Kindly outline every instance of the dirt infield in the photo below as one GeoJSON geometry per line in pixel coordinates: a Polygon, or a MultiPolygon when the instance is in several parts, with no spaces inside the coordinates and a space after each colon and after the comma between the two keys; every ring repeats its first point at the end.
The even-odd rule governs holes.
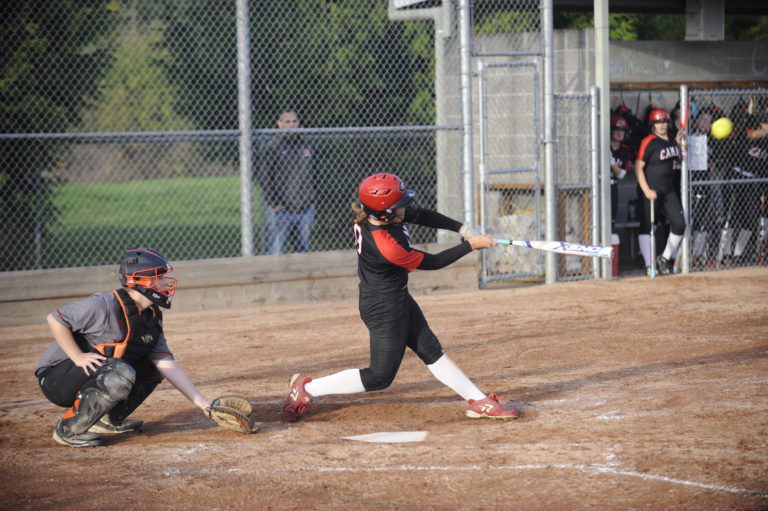
{"type": "Polygon", "coordinates": [[[165,331],[177,359],[208,398],[228,391],[246,394],[254,403],[261,430],[249,436],[218,429],[165,381],[135,415],[147,422],[144,434],[103,437],[103,448],[74,450],[54,443],[50,434],[61,409],[44,400],[32,373],[50,338],[44,323],[0,328],[0,428],[2,509],[287,509],[517,509],[536,510],[627,509],[768,510],[768,270],[753,268],[655,279],[636,278],[490,290],[417,298],[448,353],[483,390],[501,394],[524,415],[511,422],[466,419],[464,402],[436,381],[412,353],[407,354],[395,383],[385,391],[361,395],[318,398],[303,420],[291,426],[281,421],[280,409],[290,375],[297,370],[313,377],[367,364],[367,334],[353,301],[189,313],[168,312],[165,331]],[[368,443],[343,438],[371,432],[426,431],[424,441],[408,443],[368,443]]]}

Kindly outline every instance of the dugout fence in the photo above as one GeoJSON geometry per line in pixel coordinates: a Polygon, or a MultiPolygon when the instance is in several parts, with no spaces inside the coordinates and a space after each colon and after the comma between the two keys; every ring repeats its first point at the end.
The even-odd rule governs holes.
{"type": "Polygon", "coordinates": [[[689,271],[715,270],[767,264],[766,227],[766,202],[768,198],[768,130],[768,90],[713,90],[681,87],[681,105],[687,105],[687,143],[683,144],[684,163],[683,170],[689,178],[682,180],[682,191],[688,226],[683,247],[689,271]],[[721,139],[714,138],[710,129],[713,122],[722,117],[729,118],[734,127],[730,135],[721,139]]]}

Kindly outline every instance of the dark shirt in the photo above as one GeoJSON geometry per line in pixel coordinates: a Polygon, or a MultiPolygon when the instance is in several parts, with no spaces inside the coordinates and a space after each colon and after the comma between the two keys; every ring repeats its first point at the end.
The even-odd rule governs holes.
{"type": "Polygon", "coordinates": [[[317,202],[317,191],[320,184],[320,180],[314,147],[308,140],[297,134],[282,134],[275,137],[265,144],[262,153],[259,171],[259,179],[266,204],[271,207],[282,206],[290,211],[303,212],[313,203],[317,202]]]}
{"type": "Polygon", "coordinates": [[[665,140],[652,134],[645,137],[641,143],[638,153],[637,159],[645,162],[644,171],[648,185],[654,190],[660,193],[668,193],[674,190],[674,170],[680,168],[680,150],[675,140],[665,140]]]}

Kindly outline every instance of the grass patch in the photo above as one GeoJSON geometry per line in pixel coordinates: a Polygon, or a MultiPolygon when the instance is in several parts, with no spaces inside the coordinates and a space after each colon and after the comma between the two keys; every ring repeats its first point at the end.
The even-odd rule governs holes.
{"type": "MultiPolygon", "coordinates": [[[[45,267],[64,267],[115,264],[127,246],[149,246],[161,251],[172,260],[198,259],[239,256],[241,240],[240,183],[239,177],[201,177],[197,178],[169,178],[117,183],[64,183],[53,188],[52,201],[58,213],[57,221],[48,226],[45,242],[45,267]]],[[[260,223],[259,188],[254,184],[254,229],[257,233],[260,223]]]]}

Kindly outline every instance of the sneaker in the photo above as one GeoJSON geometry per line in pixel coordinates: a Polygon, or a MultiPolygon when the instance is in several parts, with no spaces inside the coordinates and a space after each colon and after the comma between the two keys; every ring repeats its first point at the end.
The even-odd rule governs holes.
{"type": "Polygon", "coordinates": [[[283,407],[283,416],[287,422],[294,422],[298,421],[302,413],[310,407],[313,399],[311,395],[304,390],[304,385],[313,379],[300,374],[294,374],[290,381],[290,390],[288,395],[285,400],[283,407]]]}
{"type": "Polygon", "coordinates": [[[63,424],[60,419],[53,433],[53,439],[60,444],[75,447],[95,447],[101,445],[100,438],[97,434],[87,433],[80,434],[68,433],[64,432],[63,424]]]}
{"type": "Polygon", "coordinates": [[[465,413],[469,418],[490,418],[515,419],[519,417],[519,413],[513,409],[504,407],[495,394],[490,394],[482,400],[469,400],[469,407],[465,413]]]}
{"type": "Polygon", "coordinates": [[[108,414],[104,414],[88,431],[89,433],[106,434],[116,434],[138,432],[142,432],[144,429],[144,423],[142,420],[126,419],[118,424],[113,424],[108,414]]]}
{"type": "Polygon", "coordinates": [[[663,256],[659,256],[657,260],[658,273],[662,275],[668,275],[672,274],[673,270],[673,262],[669,260],[663,256]]]}

